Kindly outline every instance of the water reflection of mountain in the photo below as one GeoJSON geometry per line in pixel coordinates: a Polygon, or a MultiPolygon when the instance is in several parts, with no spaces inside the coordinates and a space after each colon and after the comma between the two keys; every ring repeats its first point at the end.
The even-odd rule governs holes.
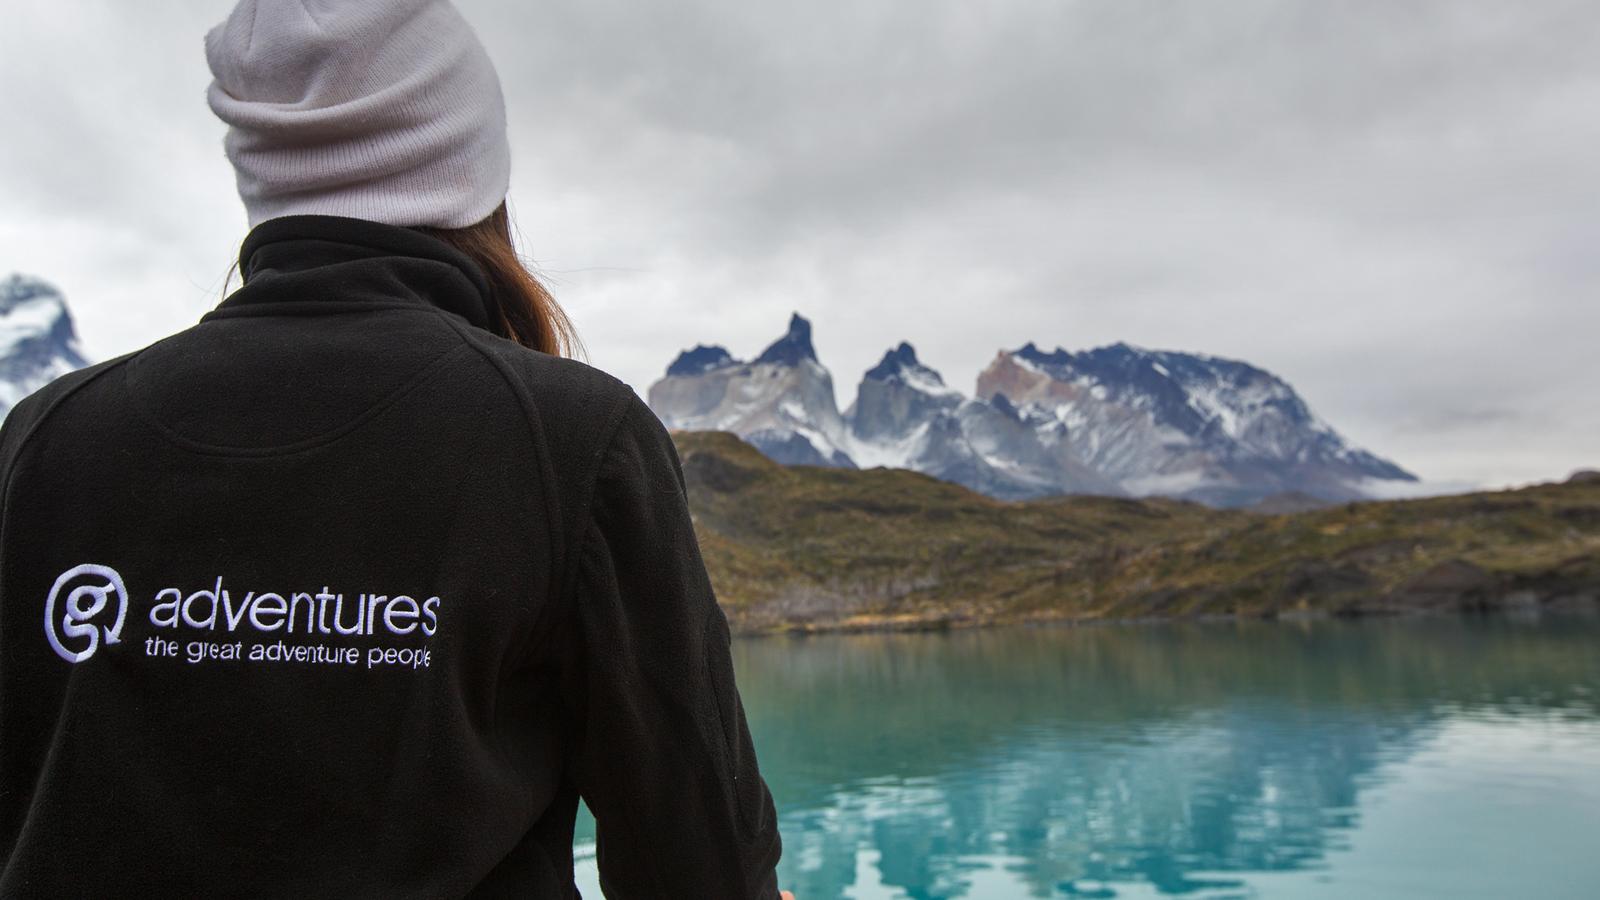
{"type": "Polygon", "coordinates": [[[1600,672],[1593,623],[1434,619],[1394,622],[996,630],[943,636],[873,635],[737,643],[739,677],[766,774],[784,815],[784,884],[807,898],[847,896],[862,847],[875,849],[880,879],[914,897],[963,896],[974,860],[1001,860],[1033,896],[1113,896],[1099,882],[1143,881],[1167,894],[1206,893],[1228,886],[1227,874],[1314,868],[1356,825],[1359,793],[1382,776],[1382,763],[1408,757],[1448,716],[1547,707],[1592,714],[1600,672]]]}

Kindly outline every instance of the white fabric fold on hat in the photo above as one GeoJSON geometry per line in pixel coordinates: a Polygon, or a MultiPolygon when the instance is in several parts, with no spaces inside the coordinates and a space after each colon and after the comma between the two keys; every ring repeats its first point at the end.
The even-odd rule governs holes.
{"type": "Polygon", "coordinates": [[[341,215],[406,226],[463,227],[483,219],[499,205],[508,191],[510,166],[504,99],[493,64],[471,27],[448,0],[241,0],[226,20],[205,34],[205,51],[214,78],[207,91],[208,105],[229,127],[223,143],[252,227],[266,219],[301,213],[341,215]]]}

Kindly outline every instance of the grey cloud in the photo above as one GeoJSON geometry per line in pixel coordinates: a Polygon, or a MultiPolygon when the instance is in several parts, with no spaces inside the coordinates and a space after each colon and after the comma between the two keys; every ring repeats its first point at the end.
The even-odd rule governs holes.
{"type": "MultiPolygon", "coordinates": [[[[1600,10],[1586,2],[1222,0],[1183,4],[1144,0],[681,2],[460,0],[495,57],[512,110],[514,204],[526,245],[582,328],[593,361],[643,390],[679,348],[707,340],[750,354],[780,331],[791,308],[807,314],[845,402],[861,372],[902,338],[966,390],[997,349],[1033,341],[1076,348],[1118,340],[1248,358],[1292,380],[1318,411],[1357,439],[1434,479],[1500,483],[1529,480],[1600,460],[1600,422],[1587,414],[1600,379],[1583,361],[1600,326],[1594,253],[1600,10]]],[[[243,227],[216,124],[204,106],[200,34],[226,13],[227,2],[54,4],[21,0],[0,33],[0,268],[35,269],[68,285],[94,352],[109,356],[187,324],[212,302],[243,227]]]]}

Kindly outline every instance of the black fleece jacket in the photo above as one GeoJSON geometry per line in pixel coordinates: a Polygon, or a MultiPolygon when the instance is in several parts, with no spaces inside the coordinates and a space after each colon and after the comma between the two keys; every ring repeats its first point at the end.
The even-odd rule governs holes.
{"type": "Polygon", "coordinates": [[[587,364],[536,352],[490,332],[491,286],[470,258],[420,231],[343,217],[308,215],[267,220],[250,231],[240,253],[245,284],[189,328],[140,350],[64,376],[19,402],[0,428],[0,897],[576,897],[570,852],[580,795],[598,819],[598,866],[606,895],[623,898],[775,898],[780,843],[772,798],[759,772],[730,662],[728,625],[710,586],[691,524],[680,461],[667,431],[629,385],[587,364]]]}

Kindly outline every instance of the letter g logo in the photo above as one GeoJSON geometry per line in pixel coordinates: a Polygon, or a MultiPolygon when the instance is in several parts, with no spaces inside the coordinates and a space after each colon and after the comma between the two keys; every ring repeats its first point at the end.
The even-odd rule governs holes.
{"type": "Polygon", "coordinates": [[[127,612],[128,596],[122,577],[113,569],[102,565],[86,563],[74,567],[62,573],[53,584],[45,604],[45,630],[48,641],[57,654],[70,663],[78,663],[91,657],[100,646],[100,630],[104,628],[106,645],[118,643],[127,612]],[[109,626],[98,626],[88,620],[105,613],[112,602],[116,605],[114,622],[109,626]],[[87,639],[87,646],[74,652],[62,644],[63,637],[71,639],[87,639]]]}

